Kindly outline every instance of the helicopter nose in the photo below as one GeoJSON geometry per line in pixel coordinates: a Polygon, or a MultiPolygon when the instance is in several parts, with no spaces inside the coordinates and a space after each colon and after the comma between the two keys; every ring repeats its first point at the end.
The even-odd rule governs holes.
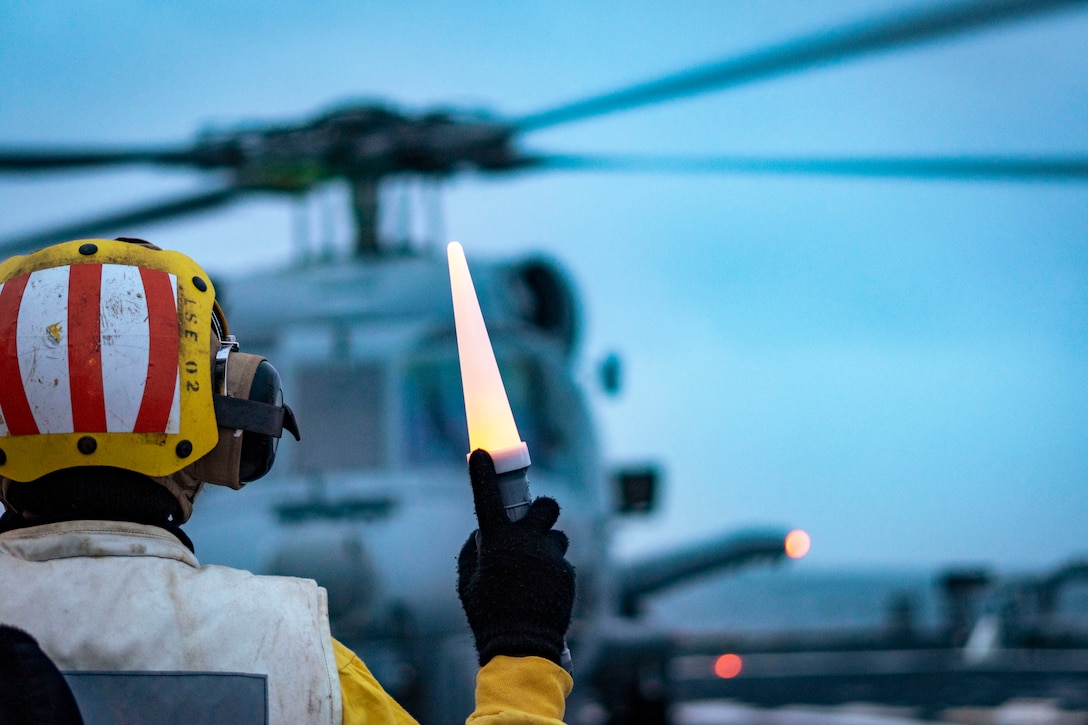
{"type": "Polygon", "coordinates": [[[326,526],[300,527],[281,542],[271,559],[268,570],[272,574],[313,579],[327,590],[329,614],[334,621],[350,615],[354,621],[365,621],[372,616],[379,586],[377,569],[358,533],[352,529],[326,526]]]}

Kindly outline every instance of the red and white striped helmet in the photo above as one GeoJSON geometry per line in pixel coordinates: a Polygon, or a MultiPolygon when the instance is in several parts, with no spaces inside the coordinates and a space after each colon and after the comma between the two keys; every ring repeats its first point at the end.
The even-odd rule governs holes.
{"type": "Polygon", "coordinates": [[[0,263],[0,476],[17,481],[31,481],[54,471],[79,466],[113,466],[153,476],[168,476],[209,453],[219,440],[212,398],[212,320],[225,327],[210,278],[194,261],[182,254],[123,241],[81,240],[57,245],[0,263]]]}

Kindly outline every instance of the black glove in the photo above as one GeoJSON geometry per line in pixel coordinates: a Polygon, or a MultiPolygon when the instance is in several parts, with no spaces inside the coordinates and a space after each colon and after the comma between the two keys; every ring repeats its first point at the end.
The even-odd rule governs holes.
{"type": "Polygon", "coordinates": [[[496,655],[545,657],[559,664],[574,601],[574,567],[563,557],[569,544],[566,534],[551,529],[559,516],[559,506],[554,499],[545,496],[535,499],[522,519],[516,522],[509,521],[502,503],[493,462],[484,450],[476,450],[471,454],[469,466],[479,530],[470,535],[461,550],[458,560],[458,593],[474,636],[481,667],[496,655]]]}

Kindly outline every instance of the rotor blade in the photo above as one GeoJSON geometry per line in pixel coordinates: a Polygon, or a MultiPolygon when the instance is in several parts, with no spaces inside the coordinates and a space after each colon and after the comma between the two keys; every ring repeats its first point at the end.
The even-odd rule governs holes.
{"type": "Polygon", "coordinates": [[[624,156],[602,157],[561,155],[538,157],[531,162],[530,167],[544,169],[684,173],[819,175],[929,179],[953,179],[1003,181],[1053,181],[1088,182],[1088,157],[984,156],[912,157],[846,157],[834,158],[804,157],[706,157],[624,156]]]}
{"type": "Polygon", "coordinates": [[[1085,7],[1085,0],[976,0],[971,2],[948,7],[896,14],[817,33],[608,93],[588,98],[523,117],[513,122],[519,131],[524,132],[692,95],[723,89],[817,66],[830,64],[868,53],[892,49],[1065,8],[1085,7]]]}
{"type": "Polygon", "coordinates": [[[45,170],[62,170],[76,168],[89,168],[115,165],[144,163],[157,164],[190,164],[199,165],[199,161],[192,149],[186,148],[169,149],[105,149],[83,150],[9,148],[0,150],[0,172],[38,171],[45,170]]]}
{"type": "Polygon", "coordinates": [[[172,199],[62,226],[27,235],[0,240],[0,258],[29,252],[52,243],[120,230],[126,227],[178,217],[214,208],[232,200],[244,192],[236,188],[226,188],[209,192],[172,199]]]}

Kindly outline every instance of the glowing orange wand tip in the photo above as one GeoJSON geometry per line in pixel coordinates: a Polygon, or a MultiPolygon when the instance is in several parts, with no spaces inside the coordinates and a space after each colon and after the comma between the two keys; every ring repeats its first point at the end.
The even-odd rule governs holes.
{"type": "Polygon", "coordinates": [[[461,244],[455,241],[448,245],[447,250],[460,366],[469,434],[470,452],[479,448],[486,450],[491,456],[498,474],[528,467],[530,463],[527,445],[520,439],[497,364],[461,244]]]}

